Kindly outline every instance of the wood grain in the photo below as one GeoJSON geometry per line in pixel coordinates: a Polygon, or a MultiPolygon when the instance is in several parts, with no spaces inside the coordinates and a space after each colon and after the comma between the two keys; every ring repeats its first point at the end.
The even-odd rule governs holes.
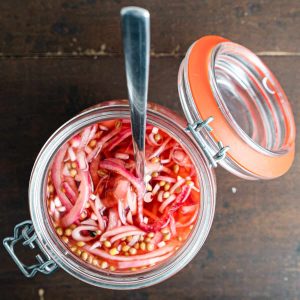
{"type": "Polygon", "coordinates": [[[157,0],[127,1],[117,0],[113,1],[79,0],[66,1],[60,0],[45,1],[41,0],[27,1],[11,0],[0,2],[0,41],[0,53],[4,56],[23,56],[46,55],[50,56],[79,55],[93,55],[107,53],[113,55],[120,55],[121,51],[119,16],[120,8],[127,5],[138,5],[149,9],[151,14],[152,48],[155,52],[169,54],[184,53],[197,38],[209,34],[219,34],[240,43],[245,44],[254,51],[278,51],[299,52],[300,4],[299,0],[245,0],[235,1],[221,0],[183,1],[157,0]]]}
{"type": "MultiPolygon", "coordinates": [[[[82,109],[102,101],[126,97],[123,63],[119,41],[118,12],[124,1],[20,1],[0,2],[0,26],[1,52],[5,54],[0,61],[0,126],[1,132],[0,155],[0,188],[2,208],[0,212],[0,238],[10,235],[15,224],[29,218],[27,191],[31,168],[40,149],[52,132],[82,109]],[[103,43],[107,44],[107,51],[116,56],[99,56],[96,60],[90,55],[72,57],[73,46],[67,45],[75,36],[82,49],[95,49],[103,43]],[[52,26],[62,15],[81,31],[70,34],[58,34],[51,31],[52,26]],[[61,45],[65,55],[47,57],[46,52],[56,52],[61,45]],[[9,44],[4,38],[5,32],[10,32],[14,37],[9,44]],[[46,42],[43,47],[37,40],[42,36],[46,42]]],[[[172,278],[156,286],[132,292],[103,290],[84,284],[61,270],[50,276],[39,275],[30,280],[23,277],[2,247],[0,247],[1,261],[0,273],[1,299],[38,299],[38,289],[43,288],[45,292],[45,299],[187,299],[300,299],[300,207],[299,194],[300,161],[298,153],[294,164],[288,174],[275,180],[251,182],[240,179],[219,168],[217,169],[218,195],[214,222],[209,236],[204,246],[194,260],[183,270],[172,278]],[[238,190],[232,194],[232,187],[238,190]]],[[[171,53],[178,43],[183,52],[195,38],[196,33],[224,33],[256,51],[269,50],[299,51],[299,37],[295,32],[299,22],[299,1],[238,1],[190,1],[173,1],[144,3],[152,10],[153,48],[159,52],[171,53]],[[241,12],[237,13],[235,7],[242,7],[241,12]],[[283,25],[276,24],[276,17],[283,25]],[[258,8],[252,8],[253,4],[259,4],[258,8]]],[[[167,57],[151,58],[150,99],[181,113],[177,90],[177,73],[182,58],[172,54],[167,57]]],[[[300,129],[300,101],[299,82],[300,56],[264,57],[264,59],[278,77],[288,96],[292,105],[298,130],[300,129]]],[[[29,259],[30,254],[26,254],[23,259],[29,259]]],[[[297,150],[300,143],[297,138],[297,150]]]]}

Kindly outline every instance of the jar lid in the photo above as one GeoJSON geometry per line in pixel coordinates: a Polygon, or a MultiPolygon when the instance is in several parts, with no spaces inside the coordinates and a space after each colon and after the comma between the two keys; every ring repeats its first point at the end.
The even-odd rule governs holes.
{"type": "Polygon", "coordinates": [[[261,60],[252,52],[244,47],[218,36],[206,36],[195,42],[188,51],[179,71],[178,84],[180,98],[183,109],[189,124],[188,128],[200,145],[213,167],[218,161],[225,168],[238,176],[249,179],[269,179],[277,177],[287,172],[293,162],[295,149],[295,125],[292,111],[287,98],[277,79],[261,60]]]}

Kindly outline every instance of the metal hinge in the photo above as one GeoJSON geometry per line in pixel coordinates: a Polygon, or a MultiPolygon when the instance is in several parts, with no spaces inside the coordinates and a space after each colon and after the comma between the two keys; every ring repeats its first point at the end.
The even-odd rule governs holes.
{"type": "Polygon", "coordinates": [[[226,153],[229,149],[229,145],[224,147],[222,142],[220,141],[217,142],[218,146],[218,150],[216,154],[212,155],[208,149],[207,145],[207,141],[205,141],[204,137],[199,134],[200,131],[205,128],[209,133],[213,130],[211,126],[208,124],[211,123],[214,119],[212,116],[207,119],[203,121],[198,121],[192,124],[188,124],[187,128],[186,129],[187,131],[192,133],[193,136],[198,143],[207,159],[209,160],[210,166],[215,168],[217,167],[217,163],[224,159],[226,157],[226,153]]]}
{"type": "Polygon", "coordinates": [[[14,237],[7,237],[3,240],[3,244],[6,249],[24,275],[28,278],[32,277],[38,272],[45,274],[50,274],[55,271],[58,267],[56,263],[55,263],[47,253],[43,252],[33,226],[32,221],[28,220],[15,226],[14,231],[14,237]],[[33,250],[37,245],[43,254],[44,255],[38,254],[36,255],[37,263],[30,266],[23,264],[17,256],[14,250],[14,245],[23,240],[22,245],[24,246],[28,246],[33,250]]]}

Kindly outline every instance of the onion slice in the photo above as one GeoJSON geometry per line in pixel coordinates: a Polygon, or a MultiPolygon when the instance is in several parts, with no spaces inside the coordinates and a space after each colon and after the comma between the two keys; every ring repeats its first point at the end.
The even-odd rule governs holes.
{"type": "Polygon", "coordinates": [[[64,227],[67,227],[76,221],[80,216],[89,198],[89,195],[91,191],[91,184],[90,180],[89,173],[85,171],[79,170],[78,174],[80,178],[79,195],[75,204],[67,214],[63,217],[61,221],[64,227]]]}
{"type": "Polygon", "coordinates": [[[111,243],[115,243],[114,242],[125,237],[132,236],[136,236],[136,235],[138,236],[147,234],[143,231],[139,230],[134,230],[136,231],[129,231],[114,235],[111,239],[111,243]]]}
{"type": "Polygon", "coordinates": [[[141,267],[155,264],[164,260],[168,258],[172,255],[172,253],[168,253],[168,254],[156,257],[143,260],[132,261],[128,262],[118,262],[118,268],[120,269],[124,269],[136,267],[141,267]]]}
{"type": "Polygon", "coordinates": [[[51,171],[52,181],[56,191],[57,195],[61,201],[62,205],[66,207],[67,211],[71,209],[72,205],[70,201],[67,196],[63,193],[61,189],[62,179],[62,166],[65,154],[66,154],[67,149],[68,145],[64,144],[58,151],[55,157],[52,167],[51,171]]]}
{"type": "Polygon", "coordinates": [[[86,236],[82,235],[82,232],[85,231],[96,231],[98,228],[96,226],[88,225],[83,225],[76,227],[72,232],[72,237],[73,239],[78,241],[82,241],[86,242],[96,238],[96,236],[94,237],[90,236],[86,236]]]}
{"type": "Polygon", "coordinates": [[[100,239],[102,242],[102,240],[106,240],[108,237],[120,234],[125,232],[132,231],[140,231],[140,229],[139,228],[135,226],[127,225],[128,226],[124,226],[118,227],[114,229],[107,231],[103,234],[102,235],[100,239]]]}
{"type": "Polygon", "coordinates": [[[97,255],[105,259],[108,259],[114,261],[127,261],[127,262],[131,261],[135,261],[144,260],[164,255],[173,251],[174,247],[173,245],[169,245],[145,254],[140,255],[128,256],[117,255],[115,256],[111,255],[105,251],[103,250],[97,249],[93,249],[92,250],[90,246],[84,246],[84,248],[90,252],[95,255],[97,255]]]}

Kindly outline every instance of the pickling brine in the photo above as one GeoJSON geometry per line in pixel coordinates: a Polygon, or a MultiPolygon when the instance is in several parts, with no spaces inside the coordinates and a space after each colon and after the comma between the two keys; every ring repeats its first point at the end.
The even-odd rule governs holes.
{"type": "Polygon", "coordinates": [[[151,267],[164,261],[174,254],[183,244],[188,237],[198,216],[200,207],[200,193],[196,170],[188,154],[178,141],[159,128],[150,125],[146,126],[146,171],[145,184],[136,175],[130,124],[128,120],[117,119],[98,123],[87,127],[64,144],[57,153],[49,170],[47,190],[47,204],[49,215],[58,236],[68,249],[81,259],[98,268],[118,272],[136,271],[151,267]]]}

